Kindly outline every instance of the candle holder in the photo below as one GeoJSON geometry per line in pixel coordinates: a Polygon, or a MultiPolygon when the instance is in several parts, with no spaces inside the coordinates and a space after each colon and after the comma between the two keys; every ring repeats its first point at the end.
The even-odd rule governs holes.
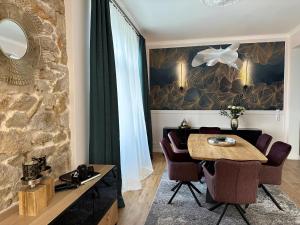
{"type": "Polygon", "coordinates": [[[32,160],[37,162],[38,163],[39,171],[40,169],[40,174],[44,176],[48,176],[51,172],[51,167],[47,165],[46,156],[44,155],[45,156],[37,157],[33,157],[32,160]]]}
{"type": "Polygon", "coordinates": [[[31,160],[33,161],[27,161],[22,164],[23,173],[23,177],[21,179],[23,185],[27,185],[31,187],[29,188],[34,188],[36,185],[40,183],[42,176],[40,173],[39,165],[37,161],[31,160]]]}
{"type": "Polygon", "coordinates": [[[36,216],[40,210],[44,209],[50,202],[54,195],[54,178],[50,177],[51,167],[47,165],[46,156],[39,157],[33,157],[31,161],[27,161],[22,164],[23,173],[23,177],[21,179],[23,186],[18,193],[19,201],[19,214],[29,216],[36,216]]]}

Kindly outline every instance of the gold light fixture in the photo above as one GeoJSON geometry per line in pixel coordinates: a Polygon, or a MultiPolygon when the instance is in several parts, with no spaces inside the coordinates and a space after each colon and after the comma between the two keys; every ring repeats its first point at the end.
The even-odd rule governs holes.
{"type": "Polygon", "coordinates": [[[241,81],[242,79],[243,85],[243,89],[246,90],[249,86],[251,83],[250,73],[252,64],[251,65],[251,61],[249,59],[245,59],[247,60],[244,60],[242,67],[240,71],[241,81]]]}
{"type": "Polygon", "coordinates": [[[182,62],[178,64],[177,68],[178,80],[178,84],[180,91],[184,91],[184,89],[186,85],[186,64],[182,62]]]}
{"type": "Polygon", "coordinates": [[[183,67],[182,69],[183,65],[181,62],[180,67],[181,67],[180,70],[181,70],[180,75],[180,87],[179,87],[182,92],[184,88],[182,84],[183,84],[182,81],[182,74],[183,70],[182,72],[183,67]]]}

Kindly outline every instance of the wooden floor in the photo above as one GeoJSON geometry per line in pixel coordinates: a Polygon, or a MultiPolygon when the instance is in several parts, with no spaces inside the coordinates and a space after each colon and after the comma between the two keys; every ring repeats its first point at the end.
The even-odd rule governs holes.
{"type": "Polygon", "coordinates": [[[282,183],[280,187],[283,192],[287,193],[291,200],[297,203],[298,207],[300,207],[300,161],[298,160],[288,160],[285,162],[282,179],[282,183]]]}
{"type": "Polygon", "coordinates": [[[130,191],[123,194],[123,196],[126,206],[124,209],[119,209],[119,220],[118,225],[144,225],[149,212],[153,201],[156,194],[157,189],[159,185],[161,177],[165,169],[166,163],[163,154],[159,153],[155,153],[153,156],[153,167],[154,171],[151,176],[144,180],[142,186],[143,184],[143,189],[138,191],[130,191]]]}
{"type": "MultiPolygon", "coordinates": [[[[132,191],[124,193],[123,197],[125,201],[126,207],[119,210],[119,220],[118,225],[144,225],[149,212],[153,201],[156,194],[157,189],[159,185],[161,177],[166,165],[164,157],[161,153],[155,153],[153,159],[153,164],[154,170],[153,174],[143,181],[143,189],[138,191],[132,191]]],[[[300,161],[287,160],[284,167],[282,184],[280,187],[283,192],[287,193],[290,198],[300,207],[300,161]]]]}

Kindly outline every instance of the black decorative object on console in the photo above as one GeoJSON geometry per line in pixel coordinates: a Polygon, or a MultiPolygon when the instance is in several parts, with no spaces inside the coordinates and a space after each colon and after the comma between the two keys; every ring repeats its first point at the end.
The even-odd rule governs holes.
{"type": "Polygon", "coordinates": [[[93,166],[89,166],[89,167],[83,164],[84,165],[79,165],[76,170],[69,172],[60,176],[59,179],[62,181],[66,182],[81,185],[79,184],[83,184],[101,175],[100,174],[100,173],[94,171],[94,170],[93,166]]]}

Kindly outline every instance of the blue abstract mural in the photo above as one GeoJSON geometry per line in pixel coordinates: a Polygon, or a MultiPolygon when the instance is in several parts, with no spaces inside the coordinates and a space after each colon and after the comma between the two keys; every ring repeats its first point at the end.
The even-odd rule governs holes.
{"type": "Polygon", "coordinates": [[[191,63],[195,55],[200,51],[210,48],[225,48],[230,45],[201,46],[176,48],[150,49],[150,68],[151,108],[154,110],[218,110],[232,104],[245,106],[247,110],[268,110],[283,109],[284,77],[285,51],[285,42],[268,42],[264,43],[249,43],[241,44],[238,50],[238,55],[241,62],[240,68],[236,69],[225,64],[219,63],[213,66],[202,65],[198,67],[192,67],[191,63]]]}

